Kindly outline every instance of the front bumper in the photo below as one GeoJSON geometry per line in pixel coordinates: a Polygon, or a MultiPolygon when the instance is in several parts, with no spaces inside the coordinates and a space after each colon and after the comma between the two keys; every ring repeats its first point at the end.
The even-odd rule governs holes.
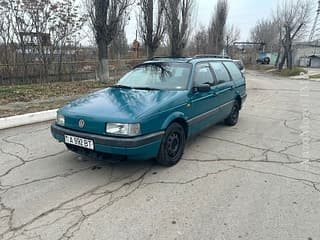
{"type": "Polygon", "coordinates": [[[243,94],[241,97],[242,102],[245,102],[247,98],[247,94],[243,94]]]}
{"type": "Polygon", "coordinates": [[[95,150],[94,151],[78,148],[80,147],[74,147],[68,148],[74,151],[81,153],[90,153],[94,152],[99,153],[103,153],[111,155],[116,155],[125,156],[130,159],[140,159],[142,160],[152,158],[157,156],[161,143],[162,138],[164,134],[163,131],[147,135],[129,138],[116,137],[112,137],[99,135],[71,130],[57,125],[54,122],[51,126],[51,132],[54,138],[61,142],[65,141],[64,135],[69,135],[92,140],[94,141],[95,150]],[[76,151],[76,149],[82,150],[84,151],[76,151]]]}

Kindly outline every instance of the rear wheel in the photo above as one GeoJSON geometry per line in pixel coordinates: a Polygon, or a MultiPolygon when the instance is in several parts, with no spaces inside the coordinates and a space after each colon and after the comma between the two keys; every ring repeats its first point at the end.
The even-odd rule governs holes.
{"type": "Polygon", "coordinates": [[[186,138],[184,129],[180,124],[176,123],[172,123],[167,129],[166,131],[163,139],[161,145],[158,155],[156,159],[159,164],[166,166],[172,166],[178,163],[182,157],[185,145],[186,138]]]}
{"type": "Polygon", "coordinates": [[[229,126],[233,126],[237,124],[239,116],[240,106],[239,101],[235,101],[235,102],[231,111],[230,115],[225,120],[225,124],[229,126]]]}
{"type": "Polygon", "coordinates": [[[270,58],[269,57],[265,57],[264,59],[264,63],[267,64],[271,63],[270,62],[270,58]]]}

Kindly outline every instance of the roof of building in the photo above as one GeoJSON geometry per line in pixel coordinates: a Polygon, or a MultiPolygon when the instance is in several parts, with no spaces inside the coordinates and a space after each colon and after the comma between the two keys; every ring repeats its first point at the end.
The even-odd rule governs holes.
{"type": "Polygon", "coordinates": [[[310,56],[308,57],[310,58],[320,58],[320,55],[312,55],[310,56]]]}

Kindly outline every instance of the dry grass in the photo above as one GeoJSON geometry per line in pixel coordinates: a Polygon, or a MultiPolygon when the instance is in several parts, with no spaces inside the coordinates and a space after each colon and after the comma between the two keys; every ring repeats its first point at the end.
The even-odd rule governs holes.
{"type": "Polygon", "coordinates": [[[106,83],[95,81],[77,81],[75,82],[62,82],[50,83],[36,84],[22,85],[4,86],[0,86],[0,118],[16,115],[41,111],[59,108],[79,97],[79,96],[93,92],[99,89],[106,88],[113,83],[106,83]]]}
{"type": "Polygon", "coordinates": [[[298,67],[294,67],[294,68],[290,70],[291,69],[284,69],[279,73],[280,75],[285,77],[298,76],[302,73],[306,74],[307,72],[304,68],[298,67]]]}
{"type": "Polygon", "coordinates": [[[4,86],[0,86],[0,105],[17,102],[28,102],[33,101],[38,99],[42,101],[54,97],[69,96],[67,97],[77,96],[91,92],[97,89],[105,88],[111,84],[94,81],[78,81],[76,82],[60,82],[52,83],[36,84],[22,85],[4,86]]]}
{"type": "Polygon", "coordinates": [[[313,75],[308,76],[312,79],[320,79],[320,74],[317,74],[313,75]]]}
{"type": "Polygon", "coordinates": [[[268,64],[270,65],[256,64],[254,65],[247,65],[246,68],[253,70],[264,71],[268,71],[274,69],[275,69],[274,65],[268,64]]]}

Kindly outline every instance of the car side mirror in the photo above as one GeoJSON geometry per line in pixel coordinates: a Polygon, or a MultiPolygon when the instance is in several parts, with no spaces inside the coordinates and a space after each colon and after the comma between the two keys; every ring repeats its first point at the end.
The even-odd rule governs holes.
{"type": "Polygon", "coordinates": [[[205,92],[209,92],[211,90],[211,86],[208,84],[202,84],[200,85],[194,86],[193,91],[194,92],[200,92],[204,93],[205,92]]]}

